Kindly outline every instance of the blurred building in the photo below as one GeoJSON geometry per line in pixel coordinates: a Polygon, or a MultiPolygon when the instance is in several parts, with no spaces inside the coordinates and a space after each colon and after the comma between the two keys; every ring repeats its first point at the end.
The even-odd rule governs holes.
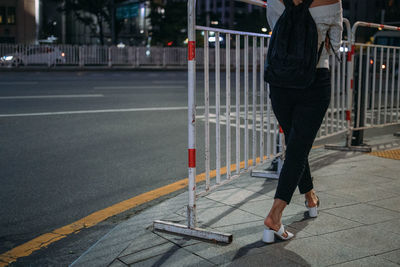
{"type": "Polygon", "coordinates": [[[218,25],[222,25],[229,28],[233,28],[235,21],[235,16],[239,15],[248,14],[255,10],[261,10],[264,8],[233,0],[197,0],[196,3],[197,6],[196,9],[197,16],[200,16],[204,14],[208,14],[208,18],[206,20],[206,24],[218,25]]]}
{"type": "Polygon", "coordinates": [[[380,23],[384,20],[385,6],[385,0],[342,0],[343,9],[343,13],[344,17],[348,18],[351,24],[357,21],[363,21],[380,23]]]}
{"type": "Polygon", "coordinates": [[[121,42],[125,44],[134,45],[144,45],[148,44],[149,32],[151,29],[151,23],[148,17],[150,13],[150,1],[136,0],[128,0],[117,4],[116,7],[116,20],[120,22],[117,26],[118,36],[117,42],[121,42]]]}
{"type": "MultiPolygon", "coordinates": [[[[99,44],[99,26],[95,23],[87,25],[78,20],[73,12],[65,13],[59,12],[59,8],[61,4],[51,1],[45,1],[42,5],[43,17],[42,15],[43,24],[41,28],[41,39],[56,36],[58,43],[74,44],[99,44]]],[[[145,45],[147,41],[149,28],[151,27],[149,19],[147,18],[150,12],[150,2],[141,0],[127,0],[125,1],[116,1],[115,8],[116,30],[118,33],[118,38],[117,42],[123,42],[124,44],[139,45],[145,45]]],[[[104,22],[103,27],[105,40],[105,44],[111,44],[112,40],[112,33],[108,23],[104,22]]],[[[84,15],[91,17],[96,23],[96,17],[89,14],[84,15]]]]}
{"type": "MultiPolygon", "coordinates": [[[[361,21],[392,25],[394,22],[387,15],[390,10],[390,5],[393,5],[394,1],[384,0],[342,0],[343,9],[343,13],[344,17],[349,19],[352,26],[356,21],[361,21]]],[[[357,31],[357,42],[366,42],[371,41],[371,37],[379,30],[372,28],[360,27],[357,31]]],[[[400,20],[400,15],[397,19],[400,20]]]]}
{"type": "Polygon", "coordinates": [[[0,43],[20,43],[27,44],[36,43],[38,39],[40,19],[40,0],[0,0],[0,43]]]}

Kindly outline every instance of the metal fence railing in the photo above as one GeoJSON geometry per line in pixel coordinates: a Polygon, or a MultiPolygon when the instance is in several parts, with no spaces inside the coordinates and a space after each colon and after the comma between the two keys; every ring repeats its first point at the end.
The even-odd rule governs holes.
{"type": "MultiPolygon", "coordinates": [[[[206,27],[195,25],[195,0],[188,0],[188,7],[188,174],[188,186],[187,225],[180,225],[168,222],[154,221],[154,229],[178,233],[205,239],[210,239],[230,243],[232,235],[197,228],[196,217],[196,197],[205,194],[238,176],[245,171],[252,170],[257,163],[262,163],[267,158],[275,157],[280,154],[276,144],[283,139],[269,100],[269,85],[264,82],[264,63],[268,44],[270,36],[265,34],[252,33],[206,27]],[[197,82],[196,67],[200,63],[204,65],[204,114],[200,115],[204,122],[204,138],[196,133],[197,107],[196,86],[197,82]],[[205,152],[199,158],[199,163],[204,161],[205,175],[205,190],[200,193],[196,186],[196,172],[200,169],[197,165],[196,144],[204,142],[204,147],[199,148],[205,152]],[[211,163],[215,168],[215,181],[212,186],[210,179],[211,163]],[[233,142],[235,149],[235,160],[233,165],[231,148],[233,142]],[[196,31],[200,31],[204,38],[196,41],[196,31]],[[210,135],[211,123],[215,124],[215,134],[210,135]],[[222,124],[226,125],[225,138],[222,134],[222,124]],[[234,129],[235,141],[232,142],[232,126],[234,129]],[[224,143],[227,150],[220,151],[224,143]],[[235,100],[235,105],[231,105],[231,98],[235,100]],[[210,75],[212,67],[215,74],[210,75]],[[197,49],[202,45],[204,49],[197,49]],[[211,102],[216,105],[211,106],[211,102]]],[[[352,75],[350,62],[343,60],[339,62],[335,57],[331,57],[332,89],[331,104],[318,135],[319,140],[325,138],[348,131],[350,124],[347,114],[351,100],[350,82],[352,75]]],[[[345,60],[350,52],[349,43],[344,43],[339,56],[345,60]]],[[[247,3],[264,7],[266,3],[259,0],[239,0],[247,3]]],[[[349,22],[345,20],[347,32],[351,35],[349,22]]]]}
{"type": "Polygon", "coordinates": [[[348,109],[346,115],[349,124],[346,137],[346,142],[344,146],[325,145],[325,147],[330,149],[345,150],[352,150],[368,152],[371,151],[371,147],[363,144],[363,130],[400,124],[400,71],[399,67],[400,59],[400,47],[358,43],[355,42],[357,29],[361,27],[375,28],[381,30],[400,31],[400,27],[363,22],[357,22],[353,25],[350,43],[350,52],[347,58],[349,69],[348,80],[351,91],[349,94],[348,109]]]}
{"type": "MultiPolygon", "coordinates": [[[[7,44],[0,44],[0,66],[7,67],[21,67],[30,66],[55,68],[65,66],[78,67],[91,66],[110,67],[114,66],[137,67],[155,67],[159,68],[178,67],[187,67],[187,47],[137,47],[127,46],[123,47],[111,46],[85,45],[84,46],[72,45],[39,45],[7,44]]],[[[200,69],[204,68],[204,47],[199,47],[196,51],[197,55],[196,68],[200,69]]],[[[208,47],[210,63],[208,68],[215,69],[215,48],[208,47]]],[[[240,50],[240,66],[244,69],[244,57],[245,51],[242,47],[240,50]]],[[[221,61],[225,62],[226,53],[225,52],[226,48],[220,48],[221,61]]],[[[230,57],[234,59],[236,51],[230,51],[230,57]]],[[[235,67],[237,63],[232,59],[230,67],[235,67]]],[[[251,49],[248,55],[251,59],[251,49]]],[[[223,70],[226,65],[221,65],[223,70]]]]}

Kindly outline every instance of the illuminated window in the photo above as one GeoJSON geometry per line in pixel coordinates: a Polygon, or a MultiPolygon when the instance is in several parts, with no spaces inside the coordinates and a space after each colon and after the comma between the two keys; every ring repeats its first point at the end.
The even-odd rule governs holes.
{"type": "Polygon", "coordinates": [[[7,24],[15,24],[16,22],[16,11],[15,7],[8,7],[7,10],[7,24]]]}
{"type": "Polygon", "coordinates": [[[5,9],[6,11],[5,7],[0,7],[0,24],[5,24],[5,9]]]}

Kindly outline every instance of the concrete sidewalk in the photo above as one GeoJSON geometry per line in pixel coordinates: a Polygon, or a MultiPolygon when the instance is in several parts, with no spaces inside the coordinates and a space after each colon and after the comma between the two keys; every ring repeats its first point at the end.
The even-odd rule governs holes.
{"type": "Polygon", "coordinates": [[[400,162],[394,158],[399,159],[400,138],[390,135],[384,135],[367,140],[375,151],[393,151],[389,153],[364,154],[350,152],[328,151],[321,148],[313,149],[310,156],[310,163],[314,178],[316,190],[321,202],[318,218],[308,219],[303,197],[296,191],[291,204],[284,211],[283,223],[297,236],[291,241],[279,241],[273,244],[266,244],[261,241],[263,229],[263,221],[273,201],[277,180],[251,177],[249,173],[245,173],[230,183],[199,199],[197,203],[198,227],[234,234],[231,245],[224,245],[209,243],[178,236],[152,231],[152,221],[159,219],[186,224],[185,207],[187,200],[187,193],[183,193],[143,212],[120,224],[95,244],[72,264],[72,266],[208,266],[219,265],[252,266],[400,266],[400,162]]]}

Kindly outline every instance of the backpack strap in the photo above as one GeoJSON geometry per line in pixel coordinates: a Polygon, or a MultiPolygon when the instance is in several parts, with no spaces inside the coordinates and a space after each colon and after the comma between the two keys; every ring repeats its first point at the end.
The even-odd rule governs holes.
{"type": "Polygon", "coordinates": [[[320,46],[318,52],[317,65],[319,61],[325,44],[325,41],[323,41],[320,46]]]}
{"type": "Polygon", "coordinates": [[[294,6],[294,5],[292,0],[283,0],[284,4],[286,8],[294,6]]]}
{"type": "Polygon", "coordinates": [[[313,2],[315,0],[304,0],[303,3],[306,8],[309,8],[313,2]]]}
{"type": "MultiPolygon", "coordinates": [[[[293,0],[283,0],[283,2],[286,8],[287,7],[293,7],[294,5],[293,0]]],[[[303,3],[303,4],[305,8],[309,8],[314,0],[304,0],[303,3]]]]}

